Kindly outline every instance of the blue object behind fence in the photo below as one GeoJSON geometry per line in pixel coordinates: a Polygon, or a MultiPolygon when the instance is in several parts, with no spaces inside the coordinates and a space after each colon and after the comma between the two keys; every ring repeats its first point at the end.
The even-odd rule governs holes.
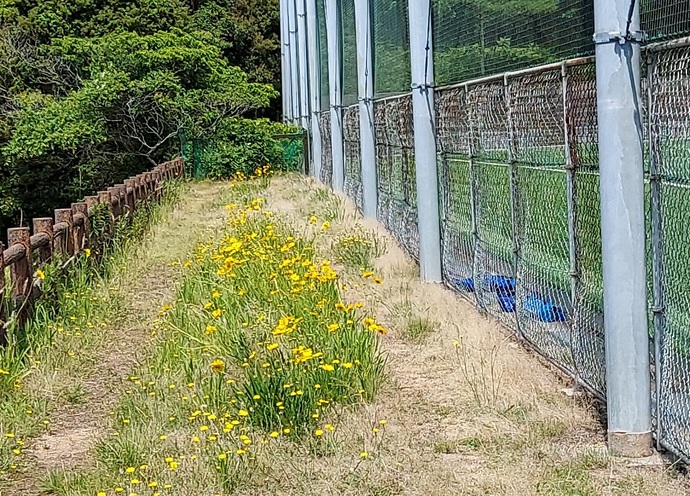
{"type": "Polygon", "coordinates": [[[532,317],[544,322],[562,322],[567,320],[563,309],[558,306],[557,307],[549,297],[545,298],[536,294],[528,294],[525,300],[524,305],[525,309],[532,317]]]}

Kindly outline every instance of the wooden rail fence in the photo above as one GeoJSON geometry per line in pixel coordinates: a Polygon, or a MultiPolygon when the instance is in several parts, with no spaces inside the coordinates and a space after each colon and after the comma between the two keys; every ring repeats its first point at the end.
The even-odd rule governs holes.
{"type": "Polygon", "coordinates": [[[8,228],[8,248],[0,241],[0,346],[6,344],[8,325],[14,321],[23,321],[31,316],[34,302],[40,295],[40,290],[35,282],[36,271],[56,255],[69,261],[88,247],[92,236],[91,216],[97,206],[103,204],[109,213],[112,226],[121,218],[134,212],[139,202],[157,201],[161,199],[163,181],[184,176],[184,162],[181,157],[171,161],[160,164],[150,171],[134,176],[93,196],[86,196],[83,201],[72,204],[70,208],[55,209],[53,218],[33,218],[33,235],[29,227],[8,228]],[[6,285],[6,268],[9,268],[9,286],[6,285]],[[9,287],[10,295],[5,294],[9,287]],[[8,295],[10,304],[6,305],[8,295]]]}

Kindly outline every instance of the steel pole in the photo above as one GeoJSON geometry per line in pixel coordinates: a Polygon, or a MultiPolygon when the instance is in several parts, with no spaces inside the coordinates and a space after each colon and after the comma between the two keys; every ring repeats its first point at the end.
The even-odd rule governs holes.
{"type": "Polygon", "coordinates": [[[308,62],[307,24],[305,0],[295,0],[296,2],[298,49],[298,56],[300,72],[299,71],[300,81],[300,107],[301,125],[306,130],[311,129],[311,114],[310,107],[311,103],[310,96],[310,72],[308,62]]]}
{"type": "Polygon", "coordinates": [[[289,45],[290,51],[292,109],[292,124],[297,125],[300,123],[301,112],[299,63],[298,50],[297,24],[296,13],[296,0],[286,0],[287,4],[288,18],[289,45]]]}
{"type": "Polygon", "coordinates": [[[339,0],[325,0],[325,10],[327,30],[328,59],[329,69],[330,110],[331,120],[332,163],[333,169],[332,186],[335,191],[342,192],[344,188],[344,160],[343,137],[342,110],[342,41],[340,29],[339,0]]]}
{"type": "Polygon", "coordinates": [[[594,0],[595,25],[597,101],[601,203],[601,218],[606,364],[606,381],[609,449],[616,455],[638,457],[651,454],[652,439],[651,424],[650,354],[647,321],[643,148],[643,138],[640,73],[640,59],[639,3],[628,0],[594,0]]]}
{"type": "Polygon", "coordinates": [[[377,214],[377,178],[375,144],[374,111],[373,107],[374,89],[372,12],[372,7],[369,0],[355,0],[356,36],[357,54],[358,92],[359,107],[361,168],[363,191],[363,213],[366,218],[376,219],[377,214]]]}
{"type": "Polygon", "coordinates": [[[408,0],[413,113],[415,158],[416,168],[417,200],[418,222],[420,245],[420,261],[421,279],[426,282],[442,281],[439,205],[439,196],[435,131],[433,43],[430,0],[408,0]]]}
{"type": "Polygon", "coordinates": [[[306,0],[307,26],[307,32],[309,55],[309,78],[311,109],[312,162],[311,174],[315,177],[320,177],[322,158],[322,139],[319,124],[318,113],[321,108],[320,88],[321,84],[320,79],[320,50],[318,32],[316,0],[306,0]]]}
{"type": "Polygon", "coordinates": [[[281,80],[283,108],[283,121],[289,123],[292,119],[291,71],[290,62],[289,33],[289,28],[287,4],[287,0],[280,0],[280,35],[281,39],[280,43],[281,51],[281,80]]]}

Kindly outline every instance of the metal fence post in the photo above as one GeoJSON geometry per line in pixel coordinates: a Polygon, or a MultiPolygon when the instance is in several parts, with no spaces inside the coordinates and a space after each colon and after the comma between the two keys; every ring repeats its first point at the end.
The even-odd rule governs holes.
{"type": "Polygon", "coordinates": [[[419,253],[421,276],[422,280],[428,282],[442,280],[441,265],[440,231],[437,161],[436,152],[435,129],[433,42],[430,0],[409,0],[409,28],[414,134],[416,173],[418,222],[420,244],[419,253]]]}
{"type": "Polygon", "coordinates": [[[358,91],[360,128],[360,154],[363,192],[363,212],[366,218],[376,219],[377,209],[377,184],[373,101],[374,95],[373,46],[372,19],[372,8],[369,0],[355,0],[354,6],[355,10],[356,28],[358,91]]]}
{"type": "Polygon", "coordinates": [[[344,188],[344,155],[342,109],[342,40],[339,13],[339,0],[325,0],[325,9],[327,32],[330,100],[332,155],[333,170],[332,181],[332,186],[335,191],[342,192],[344,188]]]}
{"type": "Polygon", "coordinates": [[[602,255],[603,269],[608,431],[609,450],[618,455],[636,457],[650,455],[652,446],[649,341],[647,319],[644,194],[641,87],[639,2],[627,0],[594,0],[595,28],[597,101],[601,203],[602,255]]]}
{"type": "Polygon", "coordinates": [[[312,167],[310,170],[316,178],[320,177],[322,160],[322,140],[321,131],[319,126],[318,113],[321,107],[320,88],[321,84],[320,77],[318,32],[316,0],[306,0],[307,25],[307,29],[309,56],[309,73],[311,112],[311,131],[312,167]]]}
{"type": "MultiPolygon", "coordinates": [[[[305,0],[296,0],[296,22],[298,42],[298,48],[300,91],[300,114],[302,127],[306,130],[311,129],[310,94],[310,72],[308,64],[309,51],[307,41],[307,25],[305,0]]],[[[305,156],[305,161],[309,158],[305,156]]]]}
{"type": "Polygon", "coordinates": [[[292,118],[291,72],[290,61],[290,56],[287,8],[287,0],[280,0],[280,37],[281,59],[281,80],[283,112],[283,122],[290,122],[292,118]]]}
{"type": "Polygon", "coordinates": [[[295,0],[285,0],[287,3],[289,46],[290,59],[291,89],[292,111],[292,116],[291,123],[298,126],[301,116],[300,85],[298,47],[297,29],[296,8],[295,0]]]}

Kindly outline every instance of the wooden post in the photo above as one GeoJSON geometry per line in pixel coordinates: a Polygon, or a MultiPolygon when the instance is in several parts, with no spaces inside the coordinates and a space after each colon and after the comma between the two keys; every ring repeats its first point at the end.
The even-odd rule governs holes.
{"type": "Polygon", "coordinates": [[[129,209],[130,214],[133,215],[136,207],[135,203],[136,203],[135,197],[134,184],[134,180],[130,178],[124,181],[126,203],[129,209]]]}
{"type": "Polygon", "coordinates": [[[10,273],[12,288],[12,297],[16,305],[21,305],[29,293],[32,282],[31,249],[30,246],[30,232],[29,228],[23,227],[13,228],[8,229],[8,242],[10,248],[16,245],[22,246],[25,254],[10,267],[10,273]]]}
{"type": "Polygon", "coordinates": [[[67,228],[61,233],[61,251],[70,258],[74,253],[74,229],[72,208],[67,209],[55,209],[55,224],[67,224],[67,228]]]}
{"type": "Polygon", "coordinates": [[[35,218],[33,221],[33,230],[34,234],[46,234],[49,239],[48,244],[39,248],[38,253],[40,262],[44,263],[50,260],[53,252],[53,243],[54,239],[53,226],[53,219],[49,218],[35,218]]]}
{"type": "Polygon", "coordinates": [[[5,285],[5,277],[4,254],[4,246],[2,242],[0,242],[0,346],[5,346],[7,343],[7,337],[4,325],[6,319],[5,310],[5,299],[4,295],[5,285]]]}
{"type": "Polygon", "coordinates": [[[107,190],[110,194],[111,209],[114,220],[118,220],[121,214],[121,210],[119,192],[116,187],[111,187],[107,190]]]}
{"type": "Polygon", "coordinates": [[[75,230],[76,235],[75,240],[75,251],[78,252],[82,250],[87,244],[90,233],[90,221],[88,215],[88,205],[84,202],[72,203],[73,216],[76,217],[80,216],[83,220],[77,230],[75,230]]]}
{"type": "Polygon", "coordinates": [[[86,203],[87,209],[87,214],[91,216],[94,205],[95,206],[98,201],[98,196],[88,196],[84,198],[84,202],[86,203]]]}

